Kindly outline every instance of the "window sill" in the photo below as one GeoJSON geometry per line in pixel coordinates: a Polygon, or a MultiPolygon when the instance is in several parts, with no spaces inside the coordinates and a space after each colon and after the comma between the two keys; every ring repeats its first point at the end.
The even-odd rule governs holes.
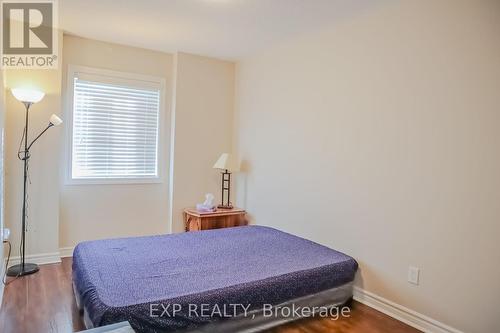
{"type": "Polygon", "coordinates": [[[129,179],[131,178],[111,179],[68,179],[64,182],[66,186],[81,185],[140,185],[155,184],[159,184],[163,183],[163,179],[158,177],[159,178],[141,178],[129,179]]]}

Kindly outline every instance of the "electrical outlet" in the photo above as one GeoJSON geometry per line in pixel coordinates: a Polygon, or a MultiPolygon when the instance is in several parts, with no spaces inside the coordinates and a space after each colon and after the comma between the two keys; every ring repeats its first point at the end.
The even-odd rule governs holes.
{"type": "Polygon", "coordinates": [[[10,229],[6,228],[4,228],[3,233],[2,232],[1,237],[2,241],[7,241],[9,239],[10,235],[10,229]]]}
{"type": "Polygon", "coordinates": [[[408,282],[413,284],[418,285],[419,283],[419,268],[413,266],[409,266],[408,273],[408,282]]]}

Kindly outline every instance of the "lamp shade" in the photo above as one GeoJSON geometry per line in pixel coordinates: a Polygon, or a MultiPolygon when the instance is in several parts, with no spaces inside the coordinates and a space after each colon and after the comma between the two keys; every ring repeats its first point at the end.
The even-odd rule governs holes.
{"type": "Polygon", "coordinates": [[[216,162],[213,167],[214,169],[228,170],[232,172],[239,171],[239,168],[232,155],[228,153],[223,153],[216,162]]]}
{"type": "Polygon", "coordinates": [[[15,89],[11,89],[11,91],[15,98],[21,102],[28,103],[36,103],[42,100],[45,94],[45,93],[40,91],[28,89],[18,88],[13,88],[15,89]]]}
{"type": "Polygon", "coordinates": [[[62,119],[57,116],[58,115],[52,114],[49,121],[53,126],[58,126],[63,123],[62,119]]]}

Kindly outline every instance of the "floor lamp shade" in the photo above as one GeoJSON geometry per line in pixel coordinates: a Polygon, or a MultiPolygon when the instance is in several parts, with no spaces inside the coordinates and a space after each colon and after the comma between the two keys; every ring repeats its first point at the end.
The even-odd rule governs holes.
{"type": "Polygon", "coordinates": [[[15,88],[11,90],[11,91],[14,97],[21,102],[26,103],[36,103],[42,100],[45,95],[45,93],[37,90],[26,89],[22,88],[15,88]]]}
{"type": "Polygon", "coordinates": [[[52,114],[49,120],[49,123],[53,125],[54,126],[59,126],[63,122],[57,115],[53,114],[52,114]]]}

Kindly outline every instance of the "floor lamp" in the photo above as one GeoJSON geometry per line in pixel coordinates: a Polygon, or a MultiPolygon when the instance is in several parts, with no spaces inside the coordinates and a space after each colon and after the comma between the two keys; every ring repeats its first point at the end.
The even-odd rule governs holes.
{"type": "Polygon", "coordinates": [[[23,181],[24,179],[22,216],[22,226],[20,256],[21,254],[21,263],[10,267],[7,272],[7,276],[20,276],[32,274],[38,271],[39,269],[38,265],[25,262],[25,246],[27,206],[26,200],[27,195],[28,166],[30,155],[30,149],[35,142],[51,127],[60,125],[62,121],[60,118],[53,114],[50,118],[48,126],[29,144],[28,135],[29,111],[31,106],[36,103],[42,100],[45,94],[42,92],[34,90],[20,89],[12,89],[11,91],[14,97],[25,105],[26,110],[25,125],[21,142],[18,153],[18,158],[23,161],[24,166],[23,181]]]}

